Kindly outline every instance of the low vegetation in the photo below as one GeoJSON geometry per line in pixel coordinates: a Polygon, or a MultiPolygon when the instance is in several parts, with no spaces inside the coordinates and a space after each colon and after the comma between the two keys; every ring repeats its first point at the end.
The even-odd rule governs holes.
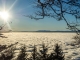
{"type": "MultiPolygon", "coordinates": [[[[32,54],[28,54],[27,50],[25,45],[21,46],[20,51],[17,58],[14,60],[65,60],[63,52],[61,46],[57,44],[53,47],[55,47],[51,53],[48,53],[49,49],[47,46],[45,46],[44,42],[42,45],[42,48],[40,48],[39,52],[36,45],[34,45],[31,53],[32,54]]],[[[12,47],[16,44],[9,45],[12,46],[6,49],[5,47],[6,50],[3,52],[1,50],[0,56],[0,60],[13,60],[14,56],[15,52],[14,54],[15,48],[16,47],[12,47]]]]}
{"type": "Polygon", "coordinates": [[[77,35],[72,38],[76,40],[75,41],[74,43],[78,45],[80,44],[80,35],[77,35]]]}
{"type": "Polygon", "coordinates": [[[17,58],[17,60],[26,60],[26,55],[27,57],[26,50],[26,46],[25,45],[20,48],[21,49],[19,54],[17,58]]]}

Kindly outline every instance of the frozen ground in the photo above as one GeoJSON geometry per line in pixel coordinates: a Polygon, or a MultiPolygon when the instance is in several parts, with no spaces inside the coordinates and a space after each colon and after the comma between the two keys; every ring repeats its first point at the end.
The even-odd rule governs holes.
{"type": "Polygon", "coordinates": [[[47,46],[51,48],[49,48],[50,50],[54,48],[51,47],[56,43],[59,43],[62,47],[63,51],[65,54],[65,56],[66,60],[80,60],[80,46],[76,45],[72,46],[74,45],[71,45],[72,41],[76,41],[73,39],[72,40],[73,36],[77,35],[74,33],[42,33],[28,32],[13,32],[9,33],[3,33],[4,35],[5,36],[9,38],[1,38],[0,36],[0,44],[5,45],[6,44],[7,45],[14,44],[16,42],[20,43],[16,46],[19,47],[23,44],[27,45],[29,49],[30,48],[33,47],[34,44],[39,47],[40,47],[42,43],[46,43],[44,44],[49,45],[47,46]]]}

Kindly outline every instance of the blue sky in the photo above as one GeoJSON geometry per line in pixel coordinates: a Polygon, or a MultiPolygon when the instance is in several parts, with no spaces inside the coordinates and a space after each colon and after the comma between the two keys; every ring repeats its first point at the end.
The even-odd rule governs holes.
{"type": "MultiPolygon", "coordinates": [[[[54,31],[58,30],[56,31],[63,30],[63,31],[68,29],[66,29],[67,27],[66,23],[62,20],[63,21],[58,21],[53,18],[49,18],[47,17],[41,20],[36,21],[36,20],[28,18],[28,17],[23,16],[23,15],[27,15],[34,14],[35,7],[34,9],[33,6],[35,5],[33,1],[35,0],[0,0],[0,10],[1,12],[4,8],[5,6],[5,11],[6,9],[9,13],[11,17],[10,17],[8,21],[10,28],[11,29],[14,31],[29,31],[44,30],[49,30],[54,31]],[[13,23],[10,23],[11,22],[13,23]]],[[[0,21],[0,25],[4,23],[1,18],[0,21]]],[[[71,16],[70,19],[72,19],[71,16]]]]}

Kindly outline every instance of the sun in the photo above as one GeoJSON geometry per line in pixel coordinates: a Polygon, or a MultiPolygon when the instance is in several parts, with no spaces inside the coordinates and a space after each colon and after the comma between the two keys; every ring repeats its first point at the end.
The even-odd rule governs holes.
{"type": "Polygon", "coordinates": [[[7,21],[9,18],[9,13],[7,11],[4,11],[0,12],[0,17],[5,21],[7,21]]]}

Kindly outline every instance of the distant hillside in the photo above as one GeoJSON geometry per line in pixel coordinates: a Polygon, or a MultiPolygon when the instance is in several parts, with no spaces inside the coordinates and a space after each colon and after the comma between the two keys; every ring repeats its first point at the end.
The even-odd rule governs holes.
{"type": "Polygon", "coordinates": [[[37,30],[39,31],[35,31],[38,32],[50,32],[50,30],[37,30]]]}
{"type": "MultiPolygon", "coordinates": [[[[44,30],[38,30],[36,31],[11,31],[14,32],[77,32],[75,31],[56,31],[44,30]]],[[[78,31],[79,33],[80,31],[80,30],[78,31]]]]}

